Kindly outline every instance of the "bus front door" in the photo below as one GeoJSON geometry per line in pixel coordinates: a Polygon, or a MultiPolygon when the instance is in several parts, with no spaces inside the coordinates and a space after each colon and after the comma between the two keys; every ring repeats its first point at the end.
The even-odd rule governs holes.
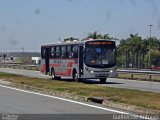
{"type": "Polygon", "coordinates": [[[79,77],[82,77],[83,73],[83,65],[84,67],[83,63],[84,65],[83,56],[83,46],[80,46],[79,49],[79,57],[78,55],[79,61],[79,67],[78,65],[79,69],[79,77]]]}

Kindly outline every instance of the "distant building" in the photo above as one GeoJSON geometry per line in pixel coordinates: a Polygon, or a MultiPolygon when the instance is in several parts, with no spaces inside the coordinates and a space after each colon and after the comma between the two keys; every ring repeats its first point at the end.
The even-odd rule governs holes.
{"type": "Polygon", "coordinates": [[[42,57],[32,57],[31,59],[33,63],[37,65],[40,64],[41,58],[42,57]]]}
{"type": "Polygon", "coordinates": [[[34,60],[32,61],[34,62],[37,64],[38,63],[38,59],[40,59],[40,55],[41,56],[39,52],[10,52],[2,53],[1,51],[0,56],[0,62],[5,63],[15,63],[17,58],[29,58],[30,56],[31,60],[32,60],[32,56],[34,60]]]}

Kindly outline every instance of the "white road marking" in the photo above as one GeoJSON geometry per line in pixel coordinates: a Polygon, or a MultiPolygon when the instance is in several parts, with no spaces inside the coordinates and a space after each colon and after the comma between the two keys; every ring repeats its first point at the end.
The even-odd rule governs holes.
{"type": "Polygon", "coordinates": [[[135,117],[140,118],[142,118],[140,116],[129,113],[116,110],[111,109],[98,106],[88,104],[80,102],[79,102],[72,100],[67,99],[59,97],[47,95],[45,94],[34,92],[29,91],[20,89],[7,86],[1,85],[0,86],[1,87],[14,90],[17,91],[28,93],[36,95],[38,95],[46,97],[60,100],[69,102],[81,105],[90,107],[99,109],[112,112],[116,113],[123,114],[135,117]]]}

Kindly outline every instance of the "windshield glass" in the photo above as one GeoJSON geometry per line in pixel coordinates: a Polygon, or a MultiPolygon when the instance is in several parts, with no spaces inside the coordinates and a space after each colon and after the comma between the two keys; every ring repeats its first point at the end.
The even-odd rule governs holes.
{"type": "Polygon", "coordinates": [[[115,65],[115,48],[116,47],[107,45],[105,46],[98,45],[96,46],[90,46],[86,47],[85,60],[85,62],[87,66],[96,67],[111,67],[115,65]]]}

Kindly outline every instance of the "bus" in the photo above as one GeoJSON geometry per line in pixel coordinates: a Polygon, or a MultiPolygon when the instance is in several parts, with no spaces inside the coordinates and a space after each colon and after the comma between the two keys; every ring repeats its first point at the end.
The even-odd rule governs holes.
{"type": "Polygon", "coordinates": [[[116,62],[116,52],[115,41],[102,39],[93,39],[95,40],[76,41],[65,43],[50,44],[44,45],[41,46],[41,68],[40,68],[42,73],[50,75],[52,79],[56,79],[64,77],[65,78],[70,78],[77,82],[83,79],[99,79],[101,83],[105,83],[107,78],[112,75],[116,73],[116,68],[115,70],[116,62]]]}

